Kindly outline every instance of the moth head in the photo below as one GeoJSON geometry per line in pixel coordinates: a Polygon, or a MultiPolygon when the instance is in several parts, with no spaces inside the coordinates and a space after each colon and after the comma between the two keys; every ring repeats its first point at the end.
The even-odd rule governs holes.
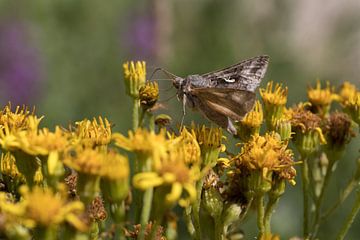
{"type": "Polygon", "coordinates": [[[177,76],[173,78],[173,84],[175,88],[180,89],[184,84],[185,79],[184,78],[178,77],[177,76]]]}

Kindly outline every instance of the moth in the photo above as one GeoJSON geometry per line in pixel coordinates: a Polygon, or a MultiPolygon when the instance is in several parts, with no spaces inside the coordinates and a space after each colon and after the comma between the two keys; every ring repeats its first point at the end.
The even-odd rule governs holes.
{"type": "Polygon", "coordinates": [[[199,111],[207,118],[232,134],[236,135],[237,131],[234,125],[234,121],[239,121],[254,107],[256,95],[255,92],[266,72],[269,61],[269,57],[265,55],[261,55],[222,69],[200,75],[198,74],[188,76],[184,78],[177,76],[166,71],[163,71],[172,77],[174,86],[177,90],[177,97],[182,102],[183,108],[183,116],[185,116],[185,111],[186,107],[199,111]]]}

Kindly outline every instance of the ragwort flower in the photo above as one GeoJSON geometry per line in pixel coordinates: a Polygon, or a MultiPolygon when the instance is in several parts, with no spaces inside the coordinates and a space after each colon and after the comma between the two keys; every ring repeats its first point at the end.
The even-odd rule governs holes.
{"type": "Polygon", "coordinates": [[[155,132],[144,129],[138,129],[134,132],[130,131],[129,132],[127,137],[119,133],[114,133],[112,138],[115,142],[115,145],[121,148],[135,153],[140,161],[144,160],[144,161],[151,157],[153,168],[157,168],[160,164],[160,159],[167,155],[169,141],[166,138],[165,131],[160,131],[157,135],[155,132]]]}
{"type": "Polygon", "coordinates": [[[158,84],[157,82],[153,82],[147,81],[144,86],[140,87],[139,91],[139,95],[140,103],[142,107],[144,110],[151,109],[156,103],[159,97],[159,91],[158,84]]]}
{"type": "Polygon", "coordinates": [[[124,73],[124,77],[126,89],[126,93],[133,98],[136,99],[139,97],[139,89],[145,84],[146,78],[146,65],[145,61],[139,62],[141,61],[137,61],[135,64],[132,60],[131,63],[127,62],[123,64],[124,73]]]}
{"type": "Polygon", "coordinates": [[[221,128],[205,127],[204,125],[200,126],[196,126],[193,124],[191,128],[192,133],[196,136],[197,141],[200,147],[201,153],[202,163],[203,167],[212,167],[216,165],[218,158],[220,152],[225,151],[225,145],[221,142],[226,138],[222,134],[221,128]]]}
{"type": "Polygon", "coordinates": [[[112,133],[111,129],[111,125],[107,118],[103,118],[99,116],[97,121],[95,117],[92,121],[85,119],[75,123],[76,127],[74,131],[74,144],[80,144],[85,146],[83,147],[89,147],[91,148],[97,146],[103,146],[109,144],[111,140],[112,133]]]}
{"type": "Polygon", "coordinates": [[[360,92],[358,92],[353,96],[348,99],[350,100],[346,100],[343,105],[344,105],[344,111],[350,115],[353,121],[360,125],[360,92]]]}
{"type": "Polygon", "coordinates": [[[321,116],[325,116],[329,113],[331,102],[339,97],[334,93],[334,89],[330,87],[330,83],[328,82],[327,81],[326,88],[322,89],[320,81],[318,79],[316,86],[316,88],[309,87],[307,92],[308,98],[315,113],[319,113],[321,116]]]}
{"type": "Polygon", "coordinates": [[[293,183],[296,173],[295,169],[293,167],[294,164],[293,159],[293,154],[291,150],[287,148],[287,144],[281,141],[276,133],[272,132],[273,133],[268,133],[264,136],[256,135],[254,136],[247,142],[242,146],[241,153],[233,158],[236,168],[241,169],[245,169],[249,172],[254,171],[259,171],[264,179],[266,179],[273,174],[277,175],[279,178],[288,180],[293,183]]]}
{"type": "Polygon", "coordinates": [[[262,106],[260,102],[261,101],[256,101],[256,102],[252,111],[248,112],[242,120],[238,122],[238,127],[239,127],[238,131],[237,131],[241,140],[246,141],[251,137],[251,135],[259,134],[262,122],[263,122],[263,113],[262,106]]]}
{"type": "Polygon", "coordinates": [[[276,84],[273,91],[273,81],[272,81],[267,84],[267,85],[265,89],[260,88],[260,94],[263,100],[264,104],[265,112],[265,116],[268,128],[271,130],[274,130],[274,126],[272,124],[274,120],[274,119],[278,119],[282,117],[286,103],[287,103],[288,88],[286,87],[283,88],[281,84],[276,83],[276,84]]]}
{"type": "Polygon", "coordinates": [[[356,96],[357,92],[357,87],[349,82],[345,81],[342,85],[338,94],[339,96],[339,100],[343,103],[356,96]]]}
{"type": "Polygon", "coordinates": [[[21,201],[17,203],[12,203],[7,200],[4,193],[0,193],[0,210],[7,215],[17,219],[17,222],[29,228],[34,228],[35,232],[33,233],[36,235],[40,234],[45,229],[51,229],[55,235],[56,234],[58,227],[65,222],[68,223],[80,231],[87,231],[87,226],[79,219],[78,215],[84,211],[84,205],[79,201],[68,202],[64,194],[63,195],[61,190],[60,193],[54,193],[51,189],[47,188],[34,187],[31,192],[26,186],[22,186],[20,190],[22,197],[21,201]]]}

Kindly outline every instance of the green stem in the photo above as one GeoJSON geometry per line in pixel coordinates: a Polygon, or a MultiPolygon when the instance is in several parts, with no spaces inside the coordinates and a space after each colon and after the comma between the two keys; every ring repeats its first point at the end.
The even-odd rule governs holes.
{"type": "Polygon", "coordinates": [[[224,227],[223,223],[220,218],[216,218],[215,220],[214,218],[215,224],[215,229],[214,233],[215,231],[214,238],[216,240],[221,240],[223,239],[224,227]]]}
{"type": "Polygon", "coordinates": [[[343,240],[351,226],[354,220],[360,209],[360,191],[358,191],[357,194],[354,205],[352,209],[340,231],[336,239],[339,240],[343,240]]]}
{"type": "Polygon", "coordinates": [[[153,188],[149,188],[151,189],[146,190],[143,196],[143,206],[140,219],[141,229],[140,228],[139,238],[137,239],[143,240],[145,236],[145,233],[148,222],[150,217],[151,209],[153,194],[153,188]]]}
{"type": "Polygon", "coordinates": [[[265,212],[264,205],[264,194],[262,194],[257,196],[256,197],[255,201],[256,199],[257,213],[257,225],[259,230],[258,239],[261,239],[263,235],[264,237],[265,232],[264,219],[265,214],[263,213],[265,212]]]}
{"type": "Polygon", "coordinates": [[[279,201],[279,197],[270,197],[265,211],[264,220],[265,233],[267,234],[271,234],[271,217],[274,210],[274,209],[279,201]]]}
{"type": "Polygon", "coordinates": [[[336,203],[322,216],[322,220],[326,219],[327,218],[343,203],[348,197],[352,192],[357,185],[358,185],[358,181],[351,179],[348,183],[344,190],[340,195],[336,203]]]}
{"type": "Polygon", "coordinates": [[[320,226],[321,218],[321,209],[324,198],[324,194],[327,187],[333,171],[333,168],[335,161],[330,160],[329,163],[328,167],[327,167],[325,176],[321,189],[319,196],[316,200],[315,205],[315,218],[312,233],[312,238],[313,240],[316,236],[320,226]]]}
{"type": "Polygon", "coordinates": [[[191,215],[192,211],[192,207],[190,206],[186,208],[184,212],[184,217],[187,228],[188,231],[192,239],[195,239],[195,230],[194,225],[192,221],[191,215]]]}
{"type": "Polygon", "coordinates": [[[133,100],[133,113],[132,117],[133,129],[134,131],[138,128],[139,124],[139,100],[135,98],[133,100]]]}
{"type": "Polygon", "coordinates": [[[309,221],[308,223],[309,217],[309,175],[308,162],[308,158],[303,158],[302,171],[302,179],[303,199],[303,233],[304,239],[307,239],[309,232],[308,226],[309,228],[309,221]]]}
{"type": "Polygon", "coordinates": [[[193,223],[195,230],[195,238],[196,240],[200,240],[202,239],[201,236],[200,217],[200,209],[201,195],[203,183],[203,178],[196,183],[197,198],[196,200],[192,205],[192,209],[193,223]]]}

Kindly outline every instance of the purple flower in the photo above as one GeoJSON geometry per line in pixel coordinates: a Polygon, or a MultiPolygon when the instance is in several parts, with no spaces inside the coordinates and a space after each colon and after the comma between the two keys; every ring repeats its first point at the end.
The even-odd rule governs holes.
{"type": "Polygon", "coordinates": [[[38,86],[39,86],[40,74],[39,61],[37,52],[29,38],[26,23],[19,21],[6,19],[8,20],[0,20],[0,76],[1,100],[5,102],[11,101],[13,105],[22,104],[34,104],[34,98],[37,94],[38,86]]]}

